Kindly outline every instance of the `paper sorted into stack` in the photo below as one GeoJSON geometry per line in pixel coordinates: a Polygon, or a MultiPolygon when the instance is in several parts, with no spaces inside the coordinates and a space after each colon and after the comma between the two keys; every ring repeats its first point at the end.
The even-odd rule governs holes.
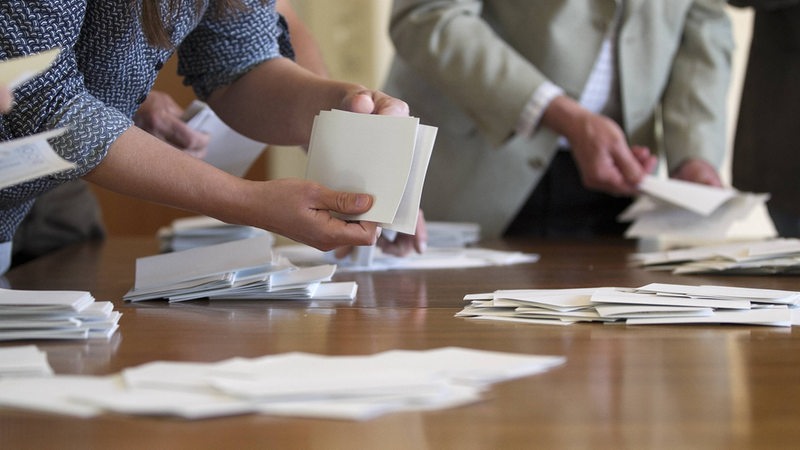
{"type": "Polygon", "coordinates": [[[235,358],[215,363],[174,362],[158,361],[127,369],[118,375],[107,377],[73,376],[55,376],[46,378],[0,380],[0,405],[88,417],[108,412],[138,415],[170,415],[190,419],[197,419],[251,413],[287,416],[355,420],[366,420],[391,412],[442,409],[479,401],[491,384],[541,373],[564,363],[565,357],[515,354],[450,347],[424,351],[396,350],[368,356],[328,356],[303,353],[290,353],[251,359],[235,358]]]}
{"type": "Polygon", "coordinates": [[[229,224],[214,218],[203,216],[193,216],[174,220],[169,227],[162,227],[157,234],[162,251],[179,251],[199,247],[223,243],[257,236],[270,233],[265,230],[250,226],[229,224]]]}
{"type": "Polygon", "coordinates": [[[728,188],[719,188],[673,179],[661,179],[654,176],[646,176],[640,186],[642,195],[627,209],[620,215],[619,220],[623,222],[634,221],[626,231],[625,236],[630,238],[657,237],[686,242],[716,242],[733,239],[761,239],[775,236],[775,230],[767,217],[769,227],[754,227],[745,225],[766,217],[765,203],[769,196],[765,194],[744,193],[728,188]]]}
{"type": "Polygon", "coordinates": [[[800,273],[800,240],[792,238],[780,238],[768,240],[741,242],[717,245],[698,246],[673,250],[650,252],[642,252],[631,255],[631,260],[633,264],[656,270],[669,270],[677,274],[719,273],[755,275],[768,274],[791,274],[800,273]]]}
{"type": "Polygon", "coordinates": [[[46,353],[39,350],[35,345],[26,345],[24,346],[4,347],[0,348],[0,378],[17,377],[25,378],[32,377],[53,375],[53,371],[48,362],[46,353]]]}
{"type": "Polygon", "coordinates": [[[480,239],[480,225],[476,223],[466,222],[456,222],[426,221],[426,229],[428,237],[428,247],[445,248],[454,248],[465,247],[477,244],[480,239]]]}
{"type": "Polygon", "coordinates": [[[305,268],[298,268],[285,258],[272,256],[272,235],[263,234],[255,237],[165,254],[137,258],[134,287],[123,297],[126,301],[137,301],[157,299],[167,299],[171,302],[183,301],[203,298],[220,299],[302,299],[325,300],[353,300],[357,288],[355,282],[330,282],[337,266],[328,264],[305,268]]]}
{"type": "Polygon", "coordinates": [[[561,289],[498,290],[492,293],[467,295],[464,299],[470,303],[455,316],[479,319],[512,321],[545,324],[565,325],[581,322],[619,322],[631,325],[708,323],[715,324],[743,324],[777,326],[789,326],[800,323],[800,292],[778,290],[714,286],[693,286],[654,283],[638,288],[617,288],[613,287],[561,289]]]}
{"type": "Polygon", "coordinates": [[[377,222],[385,229],[414,235],[416,226],[424,180],[435,139],[437,128],[419,124],[419,118],[354,113],[338,110],[323,111],[315,118],[309,145],[306,178],[335,190],[371,194],[374,200],[372,208],[364,214],[344,217],[349,220],[361,220],[377,222]]]}
{"type": "Polygon", "coordinates": [[[41,339],[109,339],[118,327],[118,322],[122,314],[114,310],[111,302],[96,302],[89,292],[79,291],[45,291],[0,289],[0,340],[41,339]]]}

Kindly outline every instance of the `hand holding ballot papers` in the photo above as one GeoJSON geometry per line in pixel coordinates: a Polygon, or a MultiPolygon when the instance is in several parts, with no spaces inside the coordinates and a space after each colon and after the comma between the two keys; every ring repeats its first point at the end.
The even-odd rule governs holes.
{"type": "Polygon", "coordinates": [[[374,197],[374,206],[364,214],[342,217],[348,220],[365,220],[379,223],[385,229],[413,236],[418,228],[419,208],[423,185],[436,134],[437,128],[419,124],[419,118],[409,117],[357,114],[337,110],[321,112],[315,119],[310,142],[306,178],[334,190],[368,193],[374,197]]]}

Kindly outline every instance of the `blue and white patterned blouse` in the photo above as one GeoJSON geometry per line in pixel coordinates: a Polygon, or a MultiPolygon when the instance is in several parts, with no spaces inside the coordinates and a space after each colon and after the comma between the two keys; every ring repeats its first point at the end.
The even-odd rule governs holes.
{"type": "MultiPolygon", "coordinates": [[[[130,0],[1,0],[0,5],[0,60],[60,47],[61,55],[49,71],[14,90],[15,106],[9,114],[0,117],[0,140],[8,140],[59,127],[69,127],[68,133],[50,142],[56,152],[66,159],[78,163],[76,169],[0,190],[0,242],[10,241],[16,228],[38,195],[66,181],[80,177],[93,169],[105,156],[109,147],[132,123],[131,117],[152,87],[158,71],[175,50],[153,47],[147,43],[140,26],[139,3],[133,7],[130,0]]],[[[214,14],[216,0],[206,0],[200,17],[193,15],[193,0],[182,0],[185,9],[172,20],[172,41],[178,43],[179,71],[202,100],[218,87],[230,83],[262,61],[282,56],[292,56],[285,23],[275,11],[273,1],[244,0],[249,8],[245,13],[214,14]]]]}

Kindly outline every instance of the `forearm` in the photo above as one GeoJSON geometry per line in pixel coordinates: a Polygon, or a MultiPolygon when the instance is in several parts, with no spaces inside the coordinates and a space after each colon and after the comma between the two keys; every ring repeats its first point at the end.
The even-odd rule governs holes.
{"type": "Polygon", "coordinates": [[[357,85],[322,78],[304,69],[288,59],[280,58],[264,62],[230,85],[218,89],[210,96],[208,103],[221,118],[239,132],[256,140],[281,145],[307,144],[309,138],[314,116],[321,110],[341,107],[342,100],[350,93],[364,88],[357,85]]]}
{"type": "Polygon", "coordinates": [[[246,181],[228,174],[182,152],[133,126],[120,136],[112,145],[103,161],[95,168],[86,174],[84,178],[105,188],[119,193],[213,217],[233,223],[243,223],[244,205],[248,197],[246,181]]]}

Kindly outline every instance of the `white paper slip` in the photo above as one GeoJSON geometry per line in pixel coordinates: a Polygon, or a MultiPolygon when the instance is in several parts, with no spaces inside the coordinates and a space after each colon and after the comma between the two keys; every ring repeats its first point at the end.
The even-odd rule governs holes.
{"type": "Polygon", "coordinates": [[[59,136],[65,132],[66,128],[59,128],[18,139],[0,142],[0,188],[10,186],[74,168],[75,164],[62,158],[52,149],[47,140],[59,136]]]}
{"type": "Polygon", "coordinates": [[[750,309],[751,305],[750,301],[739,299],[724,299],[700,297],[673,296],[644,293],[635,293],[622,291],[614,288],[602,288],[595,291],[591,298],[593,303],[637,304],[646,305],[677,306],[692,306],[700,308],[750,309]]]}
{"type": "Polygon", "coordinates": [[[85,291],[30,290],[20,290],[0,288],[0,311],[4,316],[8,315],[29,314],[40,312],[65,312],[78,313],[91,305],[95,301],[90,293],[85,291]]]}
{"type": "Polygon", "coordinates": [[[56,48],[29,55],[8,59],[0,62],[0,83],[10,89],[14,89],[32,78],[45,71],[53,64],[60,53],[60,48],[56,48]]]}
{"type": "Polygon", "coordinates": [[[97,416],[103,412],[100,408],[81,401],[72,400],[76,396],[83,392],[88,392],[97,395],[106,392],[111,392],[119,388],[120,380],[116,376],[102,377],[58,375],[53,377],[18,379],[0,379],[0,405],[37,411],[61,414],[85,418],[97,416]]]}
{"type": "Polygon", "coordinates": [[[208,105],[196,100],[184,111],[184,121],[191,127],[210,136],[207,152],[203,160],[214,166],[238,177],[243,177],[265,148],[266,144],[249,138],[235,131],[222,121],[211,109],[208,105]]]}
{"type": "Polygon", "coordinates": [[[0,349],[0,378],[5,377],[17,377],[48,376],[54,373],[48,362],[47,356],[45,352],[41,351],[34,345],[25,345],[23,346],[5,347],[0,349]]]}
{"type": "Polygon", "coordinates": [[[410,234],[414,234],[422,187],[437,128],[420,125],[418,118],[351,113],[338,110],[320,112],[315,119],[309,146],[306,178],[335,190],[371,194],[374,200],[372,208],[364,214],[344,217],[350,220],[366,220],[380,223],[384,228],[410,234]]]}
{"type": "Polygon", "coordinates": [[[639,185],[640,190],[654,197],[702,215],[708,215],[737,194],[735,190],[709,186],[670,178],[659,178],[648,174],[639,185]]]}
{"type": "Polygon", "coordinates": [[[792,314],[790,310],[786,308],[765,308],[761,309],[739,310],[716,310],[712,315],[704,316],[695,316],[636,318],[627,319],[625,324],[632,325],[663,324],[694,324],[698,323],[715,324],[745,324],[771,326],[784,326],[788,327],[792,325],[792,314]]]}

